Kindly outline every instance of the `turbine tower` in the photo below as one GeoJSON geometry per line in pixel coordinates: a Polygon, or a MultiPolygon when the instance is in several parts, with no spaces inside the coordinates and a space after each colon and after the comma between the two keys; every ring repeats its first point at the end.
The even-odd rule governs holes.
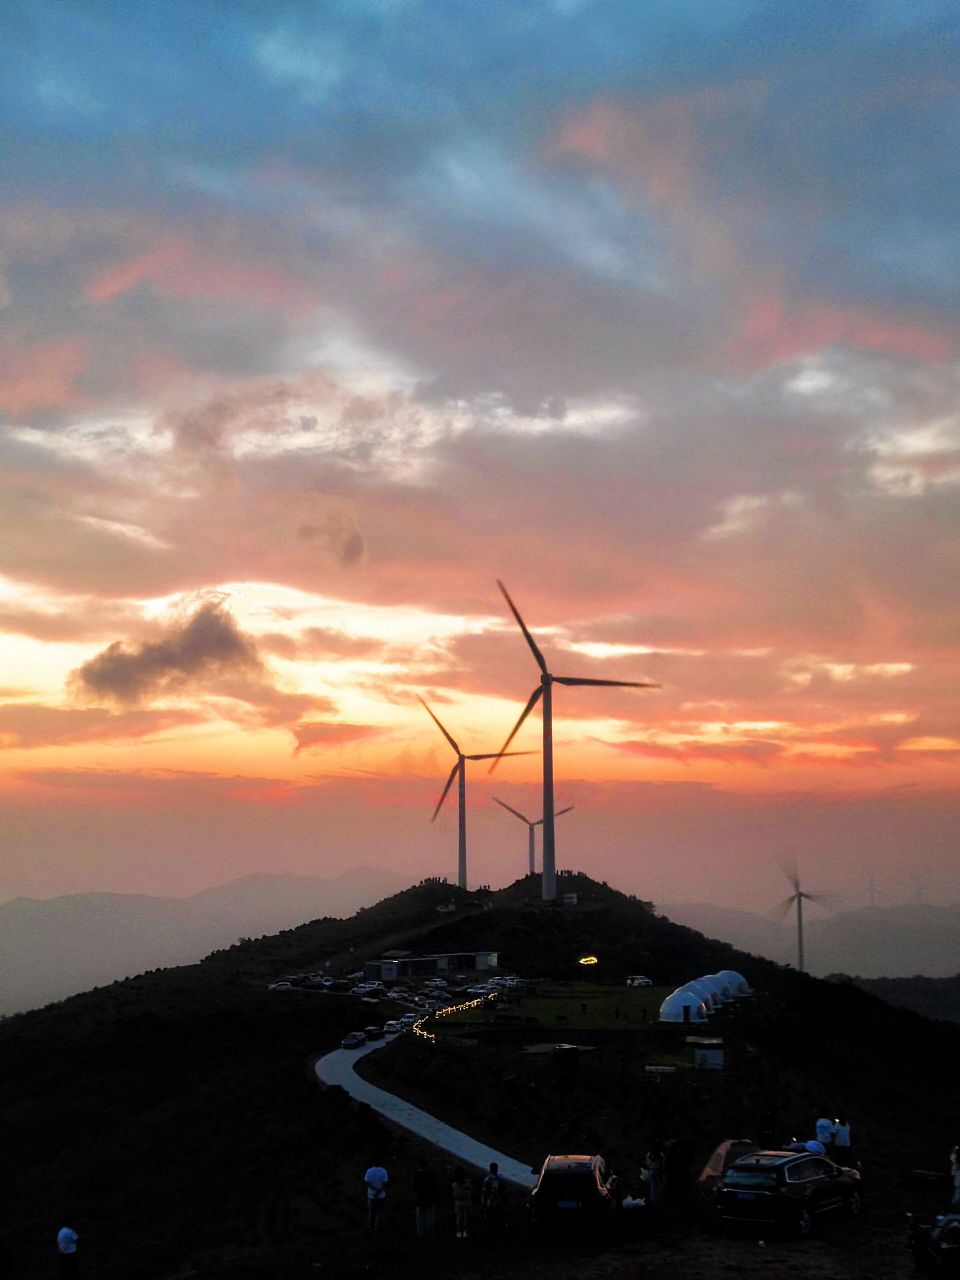
{"type": "MultiPolygon", "coordinates": [[[[495,802],[526,824],[528,828],[528,843],[529,875],[535,874],[535,827],[543,824],[543,818],[536,820],[531,820],[517,810],[493,796],[495,802]]],[[[555,812],[554,817],[556,818],[572,810],[576,806],[570,806],[555,812]]]]}
{"type": "Polygon", "coordinates": [[[781,919],[785,919],[792,907],[796,904],[797,924],[798,972],[805,972],[804,944],[803,933],[803,901],[809,901],[825,907],[830,904],[820,895],[809,893],[801,888],[798,869],[794,866],[784,871],[795,891],[779,905],[778,910],[781,919]]]}
{"type": "Polygon", "coordinates": [[[458,823],[458,886],[467,889],[466,818],[466,761],[492,760],[496,762],[503,754],[516,755],[531,754],[527,752],[506,752],[475,754],[464,754],[455,740],[442,724],[422,697],[418,699],[439,728],[458,757],[451,771],[432,816],[431,822],[435,821],[453,782],[458,777],[459,818],[458,823]]]}
{"type": "MultiPolygon", "coordinates": [[[[503,583],[498,580],[498,585],[533,654],[540,671],[540,684],[535,688],[506,741],[500,755],[504,753],[526,718],[542,697],[543,753],[543,786],[542,897],[544,901],[553,901],[556,897],[556,871],[553,778],[552,685],[653,688],[658,687],[655,683],[555,676],[548,669],[544,658],[503,583]]],[[[495,759],[491,772],[496,766],[495,759]]]]}

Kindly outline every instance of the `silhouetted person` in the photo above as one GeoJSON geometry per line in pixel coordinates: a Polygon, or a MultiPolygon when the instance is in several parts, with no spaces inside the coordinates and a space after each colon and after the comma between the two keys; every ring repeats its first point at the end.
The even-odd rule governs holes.
{"type": "Polygon", "coordinates": [[[506,1196],[506,1180],[500,1172],[498,1163],[494,1161],[489,1164],[489,1170],[483,1181],[481,1188],[481,1203],[488,1226],[493,1230],[499,1231],[503,1225],[506,1196]]]}
{"type": "Polygon", "coordinates": [[[420,1159],[417,1163],[417,1168],[414,1178],[414,1189],[416,1232],[418,1239],[432,1238],[434,1234],[434,1222],[437,1185],[435,1176],[424,1160],[420,1159]]]}
{"type": "Polygon", "coordinates": [[[65,1225],[58,1231],[56,1239],[58,1260],[58,1269],[60,1280],[75,1280],[78,1274],[79,1257],[78,1252],[78,1234],[71,1226],[65,1225]]]}

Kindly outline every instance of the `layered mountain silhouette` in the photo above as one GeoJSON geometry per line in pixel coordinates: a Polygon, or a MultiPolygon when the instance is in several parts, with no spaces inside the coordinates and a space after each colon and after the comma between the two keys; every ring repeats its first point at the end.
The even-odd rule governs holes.
{"type": "MultiPolygon", "coordinates": [[[[805,955],[808,972],[820,977],[839,972],[871,979],[923,976],[934,978],[948,977],[960,973],[960,905],[903,904],[894,906],[865,908],[828,915],[809,912],[805,921],[805,955]]],[[[792,919],[782,925],[762,916],[704,903],[670,903],[660,908],[668,918],[742,949],[784,964],[796,964],[796,931],[792,919]]]]}
{"type": "Polygon", "coordinates": [[[260,937],[322,916],[345,917],[401,888],[406,881],[388,870],[358,867],[329,880],[312,876],[255,874],[183,898],[105,893],[74,894],[43,900],[21,897],[0,905],[0,1016],[22,1011],[148,970],[193,963],[211,951],[232,944],[241,936],[260,937]]]}

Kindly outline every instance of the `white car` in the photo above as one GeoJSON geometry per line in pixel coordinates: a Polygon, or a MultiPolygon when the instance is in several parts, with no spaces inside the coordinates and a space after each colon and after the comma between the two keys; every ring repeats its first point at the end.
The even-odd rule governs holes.
{"type": "Polygon", "coordinates": [[[400,1021],[396,1020],[388,1020],[383,1027],[383,1031],[385,1035],[398,1034],[402,1029],[400,1021]]]}
{"type": "Polygon", "coordinates": [[[293,986],[290,982],[284,981],[279,981],[269,985],[267,990],[274,991],[288,991],[293,990],[293,986]]]}
{"type": "Polygon", "coordinates": [[[626,981],[626,985],[633,987],[651,987],[653,984],[652,979],[644,975],[630,975],[626,981]]]}

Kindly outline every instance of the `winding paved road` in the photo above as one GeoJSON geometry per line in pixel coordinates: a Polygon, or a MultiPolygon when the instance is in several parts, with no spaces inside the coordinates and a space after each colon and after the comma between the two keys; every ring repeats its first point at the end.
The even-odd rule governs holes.
{"type": "Polygon", "coordinates": [[[504,1178],[511,1184],[529,1190],[535,1185],[536,1177],[524,1163],[479,1142],[402,1099],[371,1084],[356,1074],[354,1067],[360,1057],[384,1047],[390,1041],[369,1043],[356,1050],[336,1049],[315,1062],[315,1074],[324,1085],[339,1085],[353,1098],[366,1104],[390,1121],[416,1134],[464,1163],[485,1171],[491,1161],[496,1161],[504,1178]]]}

